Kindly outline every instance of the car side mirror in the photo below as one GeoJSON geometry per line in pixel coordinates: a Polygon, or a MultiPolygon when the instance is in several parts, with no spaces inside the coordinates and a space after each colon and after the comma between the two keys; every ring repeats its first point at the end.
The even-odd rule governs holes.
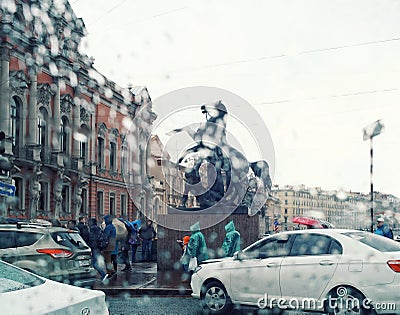
{"type": "Polygon", "coordinates": [[[240,261],[244,259],[244,255],[242,251],[241,250],[236,252],[235,252],[233,256],[234,260],[238,260],[240,261]]]}

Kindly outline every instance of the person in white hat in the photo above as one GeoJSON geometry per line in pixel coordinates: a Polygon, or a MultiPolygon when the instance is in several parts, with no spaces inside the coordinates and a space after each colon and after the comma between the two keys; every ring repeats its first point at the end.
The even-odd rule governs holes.
{"type": "Polygon", "coordinates": [[[393,239],[393,233],[389,226],[386,224],[384,218],[380,217],[377,220],[377,228],[375,232],[375,234],[387,237],[388,238],[393,239]]]}

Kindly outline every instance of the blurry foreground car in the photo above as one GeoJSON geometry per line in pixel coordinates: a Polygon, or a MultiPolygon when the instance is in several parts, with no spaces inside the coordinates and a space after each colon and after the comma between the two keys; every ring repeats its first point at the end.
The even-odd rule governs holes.
{"type": "Polygon", "coordinates": [[[84,287],[92,288],[96,279],[96,272],[91,265],[91,251],[78,232],[59,227],[43,226],[43,225],[24,222],[10,224],[0,224],[0,259],[44,277],[53,280],[84,287]]]}
{"type": "Polygon", "coordinates": [[[75,287],[46,279],[1,261],[0,262],[0,296],[1,314],[9,315],[42,314],[85,314],[108,315],[109,313],[106,305],[104,292],[75,287]]]}
{"type": "Polygon", "coordinates": [[[200,299],[203,309],[209,314],[224,314],[229,312],[233,304],[241,304],[266,309],[306,310],[324,312],[330,314],[400,314],[400,244],[387,238],[364,231],[325,229],[311,229],[298,231],[284,232],[267,237],[238,252],[231,258],[208,260],[199,265],[192,276],[191,285],[193,291],[192,296],[200,299]]]}

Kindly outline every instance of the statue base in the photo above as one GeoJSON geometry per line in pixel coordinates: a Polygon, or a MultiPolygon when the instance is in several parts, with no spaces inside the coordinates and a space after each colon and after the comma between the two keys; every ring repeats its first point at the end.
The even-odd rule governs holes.
{"type": "Polygon", "coordinates": [[[248,214],[249,210],[247,206],[243,205],[235,206],[227,205],[229,206],[217,205],[213,205],[215,206],[205,207],[207,206],[201,207],[202,206],[191,207],[179,206],[175,208],[173,207],[168,206],[168,214],[181,214],[193,212],[197,212],[207,214],[248,214]]]}
{"type": "Polygon", "coordinates": [[[176,270],[177,266],[179,267],[182,250],[176,241],[191,235],[190,226],[196,222],[200,223],[201,232],[204,234],[206,241],[210,258],[218,258],[221,254],[221,246],[224,240],[226,234],[225,227],[228,222],[233,221],[236,229],[241,235],[241,247],[242,249],[258,240],[260,236],[261,226],[259,215],[249,216],[247,213],[247,207],[238,207],[230,213],[220,214],[222,213],[206,214],[202,213],[203,210],[190,208],[182,210],[174,209],[167,214],[162,215],[158,215],[157,224],[158,231],[157,236],[157,266],[159,270],[176,270]]]}

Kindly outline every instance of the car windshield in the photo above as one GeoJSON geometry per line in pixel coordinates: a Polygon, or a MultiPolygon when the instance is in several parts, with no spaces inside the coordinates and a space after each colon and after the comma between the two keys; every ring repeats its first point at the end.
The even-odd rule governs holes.
{"type": "Polygon", "coordinates": [[[359,231],[352,232],[347,232],[342,234],[346,236],[358,241],[371,247],[382,252],[391,252],[400,251],[400,243],[394,241],[385,237],[367,232],[359,231]]]}
{"type": "Polygon", "coordinates": [[[7,264],[0,262],[0,293],[10,292],[24,289],[36,286],[44,283],[45,281],[34,275],[19,269],[7,264]]]}
{"type": "Polygon", "coordinates": [[[52,237],[54,241],[63,246],[69,247],[70,248],[87,249],[89,248],[79,233],[64,231],[66,232],[58,232],[52,233],[52,237]]]}

